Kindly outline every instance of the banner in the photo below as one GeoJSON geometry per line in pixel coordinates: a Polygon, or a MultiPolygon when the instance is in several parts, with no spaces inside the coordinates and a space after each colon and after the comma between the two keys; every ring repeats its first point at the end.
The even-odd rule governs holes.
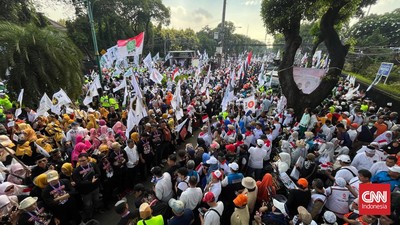
{"type": "Polygon", "coordinates": [[[133,56],[137,55],[142,54],[143,48],[144,36],[144,32],[143,32],[138,35],[134,37],[124,40],[119,40],[117,41],[118,51],[118,56],[119,58],[123,58],[129,56],[133,56]]]}
{"type": "Polygon", "coordinates": [[[22,108],[22,104],[24,89],[21,89],[20,94],[19,92],[18,100],[17,100],[19,104],[19,108],[16,109],[15,113],[15,117],[17,117],[22,113],[22,109],[20,108],[22,108]]]}
{"type": "Polygon", "coordinates": [[[52,104],[51,111],[59,115],[61,114],[61,106],[66,105],[72,103],[71,99],[68,96],[63,89],[59,89],[61,90],[59,91],[54,94],[53,95],[52,100],[52,104]]]}
{"type": "Polygon", "coordinates": [[[153,61],[151,55],[150,51],[144,60],[143,58],[143,61],[144,65],[148,68],[149,72],[151,70],[153,61]]]}
{"type": "Polygon", "coordinates": [[[246,113],[251,110],[253,112],[255,112],[255,105],[256,107],[255,99],[254,95],[249,97],[248,97],[244,99],[243,98],[244,108],[245,113],[246,113]]]}
{"type": "Polygon", "coordinates": [[[307,68],[299,67],[294,67],[293,70],[293,74],[294,80],[300,90],[305,94],[309,94],[315,90],[319,85],[326,72],[324,69],[307,68]]]}
{"type": "Polygon", "coordinates": [[[161,84],[163,82],[161,82],[163,78],[163,77],[160,73],[156,68],[153,68],[151,71],[150,75],[150,79],[155,83],[157,84],[161,84]]]}

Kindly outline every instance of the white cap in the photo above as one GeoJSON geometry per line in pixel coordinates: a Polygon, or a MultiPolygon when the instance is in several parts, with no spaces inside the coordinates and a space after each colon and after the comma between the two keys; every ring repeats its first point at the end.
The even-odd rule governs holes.
{"type": "Polygon", "coordinates": [[[394,167],[388,167],[389,170],[393,172],[400,173],[400,166],[396,165],[392,166],[394,167]]]}
{"type": "Polygon", "coordinates": [[[345,163],[351,163],[351,160],[349,156],[347,155],[339,155],[337,159],[339,161],[341,161],[345,163]]]}
{"type": "Polygon", "coordinates": [[[330,211],[326,211],[323,216],[323,218],[324,218],[326,222],[331,224],[335,223],[337,219],[335,214],[334,213],[330,211]]]}
{"type": "Polygon", "coordinates": [[[263,145],[264,143],[265,142],[261,139],[258,139],[257,141],[257,145],[263,145]]]}
{"type": "Polygon", "coordinates": [[[228,165],[230,169],[235,170],[233,171],[237,171],[239,168],[238,164],[236,162],[232,162],[234,163],[231,163],[228,165]]]}
{"type": "Polygon", "coordinates": [[[206,163],[211,165],[212,164],[217,164],[218,162],[218,160],[213,156],[211,156],[210,159],[207,160],[206,163]]]}

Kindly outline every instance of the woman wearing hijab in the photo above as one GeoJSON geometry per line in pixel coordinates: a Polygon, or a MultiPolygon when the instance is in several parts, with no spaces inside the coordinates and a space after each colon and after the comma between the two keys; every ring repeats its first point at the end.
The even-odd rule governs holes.
{"type": "Polygon", "coordinates": [[[42,196],[42,191],[48,184],[47,179],[47,175],[46,173],[42,173],[34,178],[33,183],[34,185],[31,191],[30,192],[30,196],[35,197],[36,197],[40,200],[38,201],[43,201],[42,196]]]}
{"type": "Polygon", "coordinates": [[[96,128],[94,129],[98,128],[98,124],[97,123],[94,115],[93,114],[89,114],[87,118],[88,118],[88,122],[86,126],[86,129],[91,130],[89,129],[96,128]]]}
{"type": "Polygon", "coordinates": [[[26,171],[23,166],[19,163],[15,163],[17,164],[12,164],[10,168],[10,173],[8,177],[7,176],[7,181],[12,183],[20,185],[21,184],[25,184],[26,180],[26,171]]]}
{"type": "Polygon", "coordinates": [[[90,128],[89,141],[91,144],[93,149],[98,149],[99,145],[100,147],[101,141],[99,139],[95,128],[92,128],[91,130],[90,128]]]}
{"type": "Polygon", "coordinates": [[[87,151],[88,149],[86,144],[82,142],[76,144],[73,151],[72,150],[71,158],[71,162],[73,166],[75,166],[78,160],[78,158],[79,154],[80,154],[87,151]]]}
{"type": "Polygon", "coordinates": [[[262,181],[257,181],[258,192],[257,197],[257,202],[260,206],[264,202],[268,202],[272,199],[272,195],[276,194],[276,191],[274,186],[273,185],[273,179],[271,174],[270,173],[266,173],[263,177],[262,181]]]}

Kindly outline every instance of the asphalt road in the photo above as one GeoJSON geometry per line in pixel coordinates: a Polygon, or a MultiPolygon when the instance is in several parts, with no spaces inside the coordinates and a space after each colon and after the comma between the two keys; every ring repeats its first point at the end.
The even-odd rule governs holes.
{"type": "MultiPolygon", "coordinates": [[[[102,225],[115,225],[119,222],[120,218],[118,214],[114,211],[113,207],[110,207],[110,209],[105,211],[104,213],[100,214],[99,213],[94,216],[94,219],[98,221],[102,225]]],[[[195,132],[194,130],[194,135],[185,141],[185,142],[178,146],[178,149],[181,149],[185,147],[186,143],[192,143],[194,147],[195,146],[197,142],[196,141],[199,131],[200,130],[196,130],[195,132]]],[[[127,198],[130,209],[134,209],[134,202],[133,195],[128,195],[127,198]]],[[[149,179],[145,184],[146,187],[150,188],[152,184],[150,182],[150,177],[149,179]]]]}

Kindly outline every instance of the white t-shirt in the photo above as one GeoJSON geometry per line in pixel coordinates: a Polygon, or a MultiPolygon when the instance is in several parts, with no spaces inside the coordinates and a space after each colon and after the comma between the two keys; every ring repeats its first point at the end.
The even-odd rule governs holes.
{"type": "Polygon", "coordinates": [[[352,178],[357,177],[358,171],[354,166],[343,166],[336,172],[335,179],[336,179],[340,177],[344,179],[348,184],[352,178]]]}
{"type": "Polygon", "coordinates": [[[353,166],[357,168],[357,170],[365,169],[368,170],[373,166],[373,164],[378,162],[381,161],[381,157],[377,154],[376,154],[372,157],[368,157],[365,152],[360,152],[362,153],[358,153],[354,158],[351,164],[353,166]]]}
{"type": "Polygon", "coordinates": [[[215,198],[215,201],[217,201],[219,196],[220,195],[222,190],[222,186],[220,181],[216,182],[218,183],[213,183],[210,187],[209,191],[213,193],[215,198]]]}
{"type": "Polygon", "coordinates": [[[386,166],[386,161],[381,161],[376,163],[368,170],[371,172],[372,176],[373,176],[382,171],[387,171],[389,170],[387,164],[386,166]]]}
{"type": "Polygon", "coordinates": [[[185,208],[187,208],[191,210],[195,209],[198,204],[200,204],[203,196],[203,192],[202,191],[199,187],[193,188],[190,187],[183,191],[179,199],[180,200],[185,204],[185,208]]]}
{"type": "Polygon", "coordinates": [[[204,218],[204,225],[220,225],[220,214],[222,217],[222,214],[224,210],[224,206],[222,202],[220,200],[218,203],[217,201],[217,206],[211,208],[205,213],[204,218]],[[214,211],[210,209],[213,209],[217,211],[218,211],[219,215],[214,211]]]}
{"type": "Polygon", "coordinates": [[[256,147],[250,147],[248,151],[250,154],[249,158],[249,162],[248,166],[254,169],[262,169],[263,167],[263,159],[266,157],[267,153],[264,149],[256,147]]]}
{"type": "Polygon", "coordinates": [[[168,202],[173,196],[173,191],[171,177],[169,173],[165,172],[163,175],[163,178],[161,179],[156,183],[155,188],[156,197],[160,200],[164,202],[168,202]]]}

